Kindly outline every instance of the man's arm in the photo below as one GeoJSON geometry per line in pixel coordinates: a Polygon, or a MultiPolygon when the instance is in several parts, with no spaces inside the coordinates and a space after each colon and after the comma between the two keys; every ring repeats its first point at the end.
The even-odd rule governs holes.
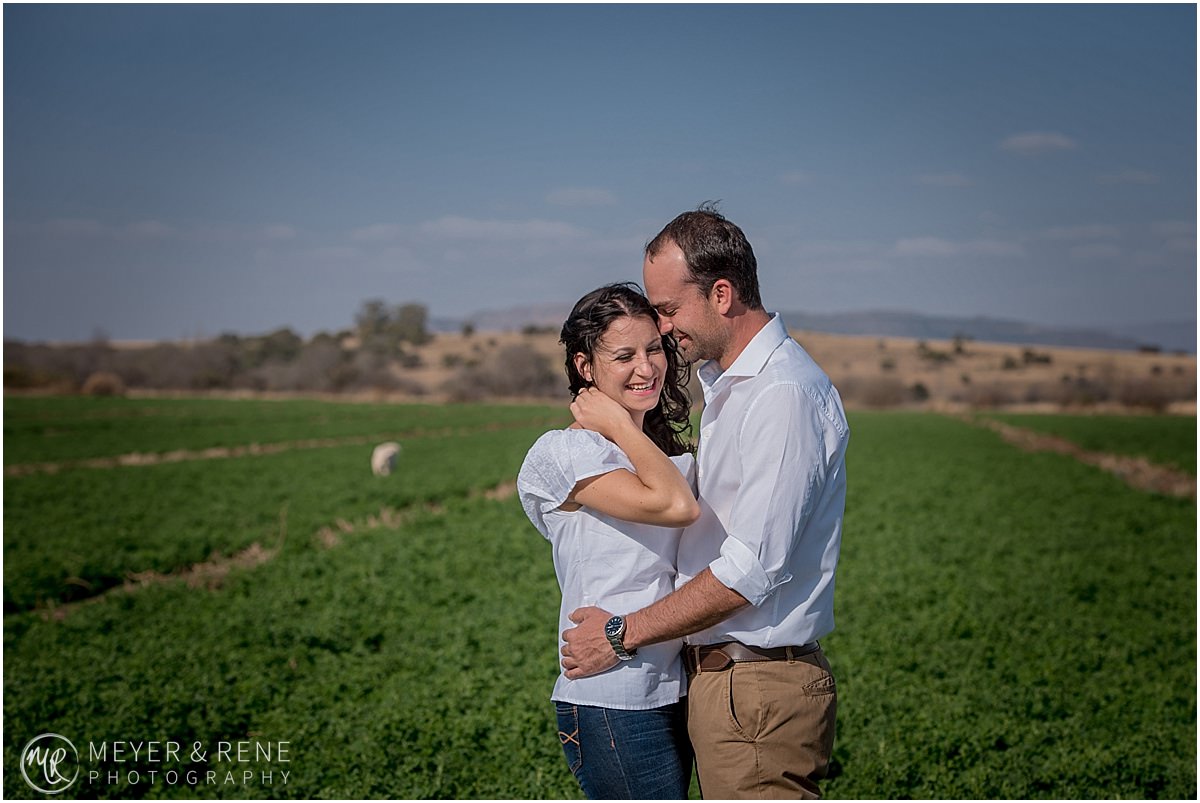
{"type": "MultiPolygon", "coordinates": [[[[718,559],[681,588],[651,605],[626,617],[625,646],[632,648],[687,635],[719,623],[743,607],[762,604],[779,585],[790,580],[786,562],[815,506],[826,474],[826,452],[823,415],[802,386],[782,383],[759,393],[738,438],[742,477],[718,559]]],[[[572,679],[602,672],[618,662],[602,630],[611,613],[598,608],[580,608],[569,617],[581,626],[563,632],[563,665],[572,679]]]]}
{"type": "MultiPolygon", "coordinates": [[[[684,636],[715,625],[750,603],[740,594],[730,589],[715,578],[708,568],[682,587],[647,607],[626,616],[626,634],[623,641],[628,650],[684,636]]],[[[616,665],[618,660],[603,631],[604,625],[613,614],[596,607],[586,607],[571,612],[570,619],[578,626],[563,632],[564,646],[562,664],[568,678],[573,679],[595,674],[616,665]]]]}

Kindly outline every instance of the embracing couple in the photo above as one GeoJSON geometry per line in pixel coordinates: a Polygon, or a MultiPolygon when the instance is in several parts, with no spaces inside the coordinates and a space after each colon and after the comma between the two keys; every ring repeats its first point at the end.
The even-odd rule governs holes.
{"type": "Polygon", "coordinates": [[[588,798],[687,798],[693,753],[703,796],[710,798],[816,798],[835,741],[836,685],[817,640],[832,630],[834,582],[845,502],[845,456],[849,433],[840,397],[826,375],[761,303],[755,256],[741,229],[709,207],[677,216],[646,246],[643,270],[645,296],[632,284],[605,286],[580,299],[562,329],[575,424],[543,435],[527,455],[517,483],[522,505],[537,529],[550,541],[563,600],[560,613],[562,668],[554,690],[559,736],[571,770],[588,798]],[[696,361],[705,401],[695,457],[683,433],[689,429],[688,365],[696,361]]]}

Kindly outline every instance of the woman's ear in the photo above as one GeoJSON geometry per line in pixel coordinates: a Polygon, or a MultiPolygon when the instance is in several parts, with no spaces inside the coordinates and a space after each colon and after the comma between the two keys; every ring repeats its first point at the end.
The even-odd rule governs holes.
{"type": "Polygon", "coordinates": [[[574,355],[574,364],[581,377],[588,383],[593,383],[592,371],[590,363],[583,353],[579,352],[574,355]]]}

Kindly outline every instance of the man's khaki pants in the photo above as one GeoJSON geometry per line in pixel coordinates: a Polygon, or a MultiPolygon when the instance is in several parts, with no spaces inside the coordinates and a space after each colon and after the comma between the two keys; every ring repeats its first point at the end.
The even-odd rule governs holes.
{"type": "Polygon", "coordinates": [[[790,660],[735,663],[725,670],[689,674],[688,695],[688,730],[695,752],[701,792],[706,799],[812,799],[820,797],[818,781],[825,777],[832,751],[836,717],[836,686],[826,657],[819,651],[790,660]]]}

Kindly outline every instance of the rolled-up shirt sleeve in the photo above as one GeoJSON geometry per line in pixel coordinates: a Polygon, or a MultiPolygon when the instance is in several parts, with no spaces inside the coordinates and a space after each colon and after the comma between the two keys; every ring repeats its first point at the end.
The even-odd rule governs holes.
{"type": "Polygon", "coordinates": [[[828,457],[824,438],[825,422],[819,407],[800,384],[776,384],[762,391],[746,413],[737,442],[742,479],[734,500],[719,557],[708,566],[716,578],[757,607],[767,600],[774,590],[792,578],[787,571],[788,559],[814,510],[826,472],[828,457]]]}

